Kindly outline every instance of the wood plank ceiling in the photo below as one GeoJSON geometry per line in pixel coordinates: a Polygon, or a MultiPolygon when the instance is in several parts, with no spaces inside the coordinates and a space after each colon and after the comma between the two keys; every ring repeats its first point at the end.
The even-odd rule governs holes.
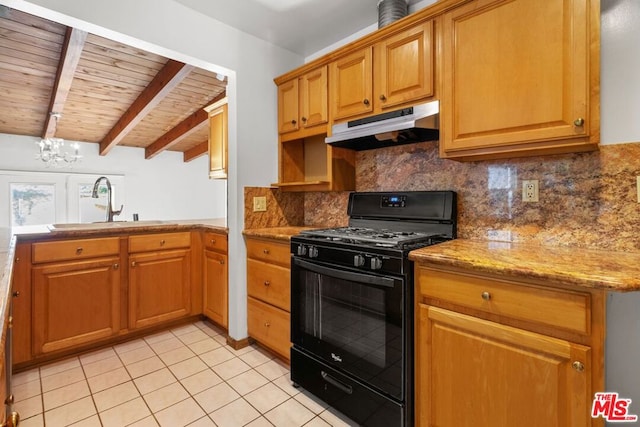
{"type": "Polygon", "coordinates": [[[145,148],[145,158],[151,158],[165,150],[183,152],[185,162],[206,153],[208,133],[207,115],[203,108],[225,96],[227,81],[216,78],[216,73],[201,69],[31,15],[0,5],[0,133],[41,137],[53,137],[100,144],[100,154],[105,155],[116,145],[145,148]]]}

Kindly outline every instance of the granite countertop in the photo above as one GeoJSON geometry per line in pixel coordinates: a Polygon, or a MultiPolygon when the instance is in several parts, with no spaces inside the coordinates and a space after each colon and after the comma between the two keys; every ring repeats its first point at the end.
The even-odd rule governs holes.
{"type": "Polygon", "coordinates": [[[175,220],[158,221],[160,220],[140,221],[106,222],[73,224],[44,225],[17,227],[12,230],[19,240],[28,239],[51,238],[87,237],[118,233],[159,232],[165,232],[182,231],[194,229],[209,229],[213,231],[224,233],[228,233],[225,217],[215,219],[175,220]]]}
{"type": "Polygon", "coordinates": [[[527,244],[504,242],[456,239],[410,252],[410,259],[418,263],[467,269],[479,272],[519,278],[543,280],[553,284],[575,287],[589,288],[620,292],[640,291],[640,253],[589,250],[572,247],[550,247],[527,244]]]}
{"type": "Polygon", "coordinates": [[[300,231],[312,229],[321,227],[290,226],[289,226],[284,227],[272,227],[253,229],[247,229],[243,230],[243,235],[250,237],[266,238],[285,241],[289,241],[292,236],[299,234],[300,231]]]}

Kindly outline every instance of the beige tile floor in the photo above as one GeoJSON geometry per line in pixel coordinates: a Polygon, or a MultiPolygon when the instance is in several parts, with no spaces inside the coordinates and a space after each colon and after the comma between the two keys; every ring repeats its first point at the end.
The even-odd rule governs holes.
{"type": "Polygon", "coordinates": [[[353,422],[304,391],[295,388],[290,384],[288,366],[257,346],[250,346],[237,351],[226,345],[223,332],[207,322],[196,322],[167,331],[16,374],[13,378],[13,389],[16,401],[14,407],[21,415],[21,427],[61,427],[188,426],[192,427],[275,426],[279,427],[300,426],[354,426],[353,422]]]}

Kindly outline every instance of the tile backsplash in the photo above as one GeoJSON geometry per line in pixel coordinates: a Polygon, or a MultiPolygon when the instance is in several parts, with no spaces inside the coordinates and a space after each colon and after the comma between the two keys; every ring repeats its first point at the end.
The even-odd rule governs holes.
{"type": "MultiPolygon", "coordinates": [[[[637,200],[636,176],[640,174],[640,143],[633,143],[601,146],[598,152],[474,162],[458,162],[439,158],[437,143],[427,142],[416,144],[358,152],[356,162],[356,189],[362,191],[452,190],[458,192],[458,237],[526,242],[557,246],[576,246],[585,248],[636,251],[640,251],[640,205],[637,200]],[[539,202],[522,202],[522,180],[539,180],[539,202]]],[[[299,203],[304,203],[304,218],[289,211],[286,219],[297,221],[286,225],[310,225],[333,226],[346,225],[348,192],[307,192],[301,200],[296,193],[288,193],[291,199],[283,210],[300,211],[294,207],[299,203]]]]}

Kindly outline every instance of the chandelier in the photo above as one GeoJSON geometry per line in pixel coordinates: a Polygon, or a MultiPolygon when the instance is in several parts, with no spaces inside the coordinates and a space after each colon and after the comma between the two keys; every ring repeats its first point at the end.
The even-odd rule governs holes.
{"type": "MultiPolygon", "coordinates": [[[[81,159],[83,157],[79,153],[79,146],[78,142],[68,145],[66,149],[64,140],[61,138],[49,137],[51,138],[44,138],[38,142],[39,152],[36,156],[36,158],[44,162],[46,167],[61,167],[70,166],[81,159]]],[[[62,114],[53,112],[49,114],[55,119],[55,129],[57,129],[58,120],[62,114]]]]}

